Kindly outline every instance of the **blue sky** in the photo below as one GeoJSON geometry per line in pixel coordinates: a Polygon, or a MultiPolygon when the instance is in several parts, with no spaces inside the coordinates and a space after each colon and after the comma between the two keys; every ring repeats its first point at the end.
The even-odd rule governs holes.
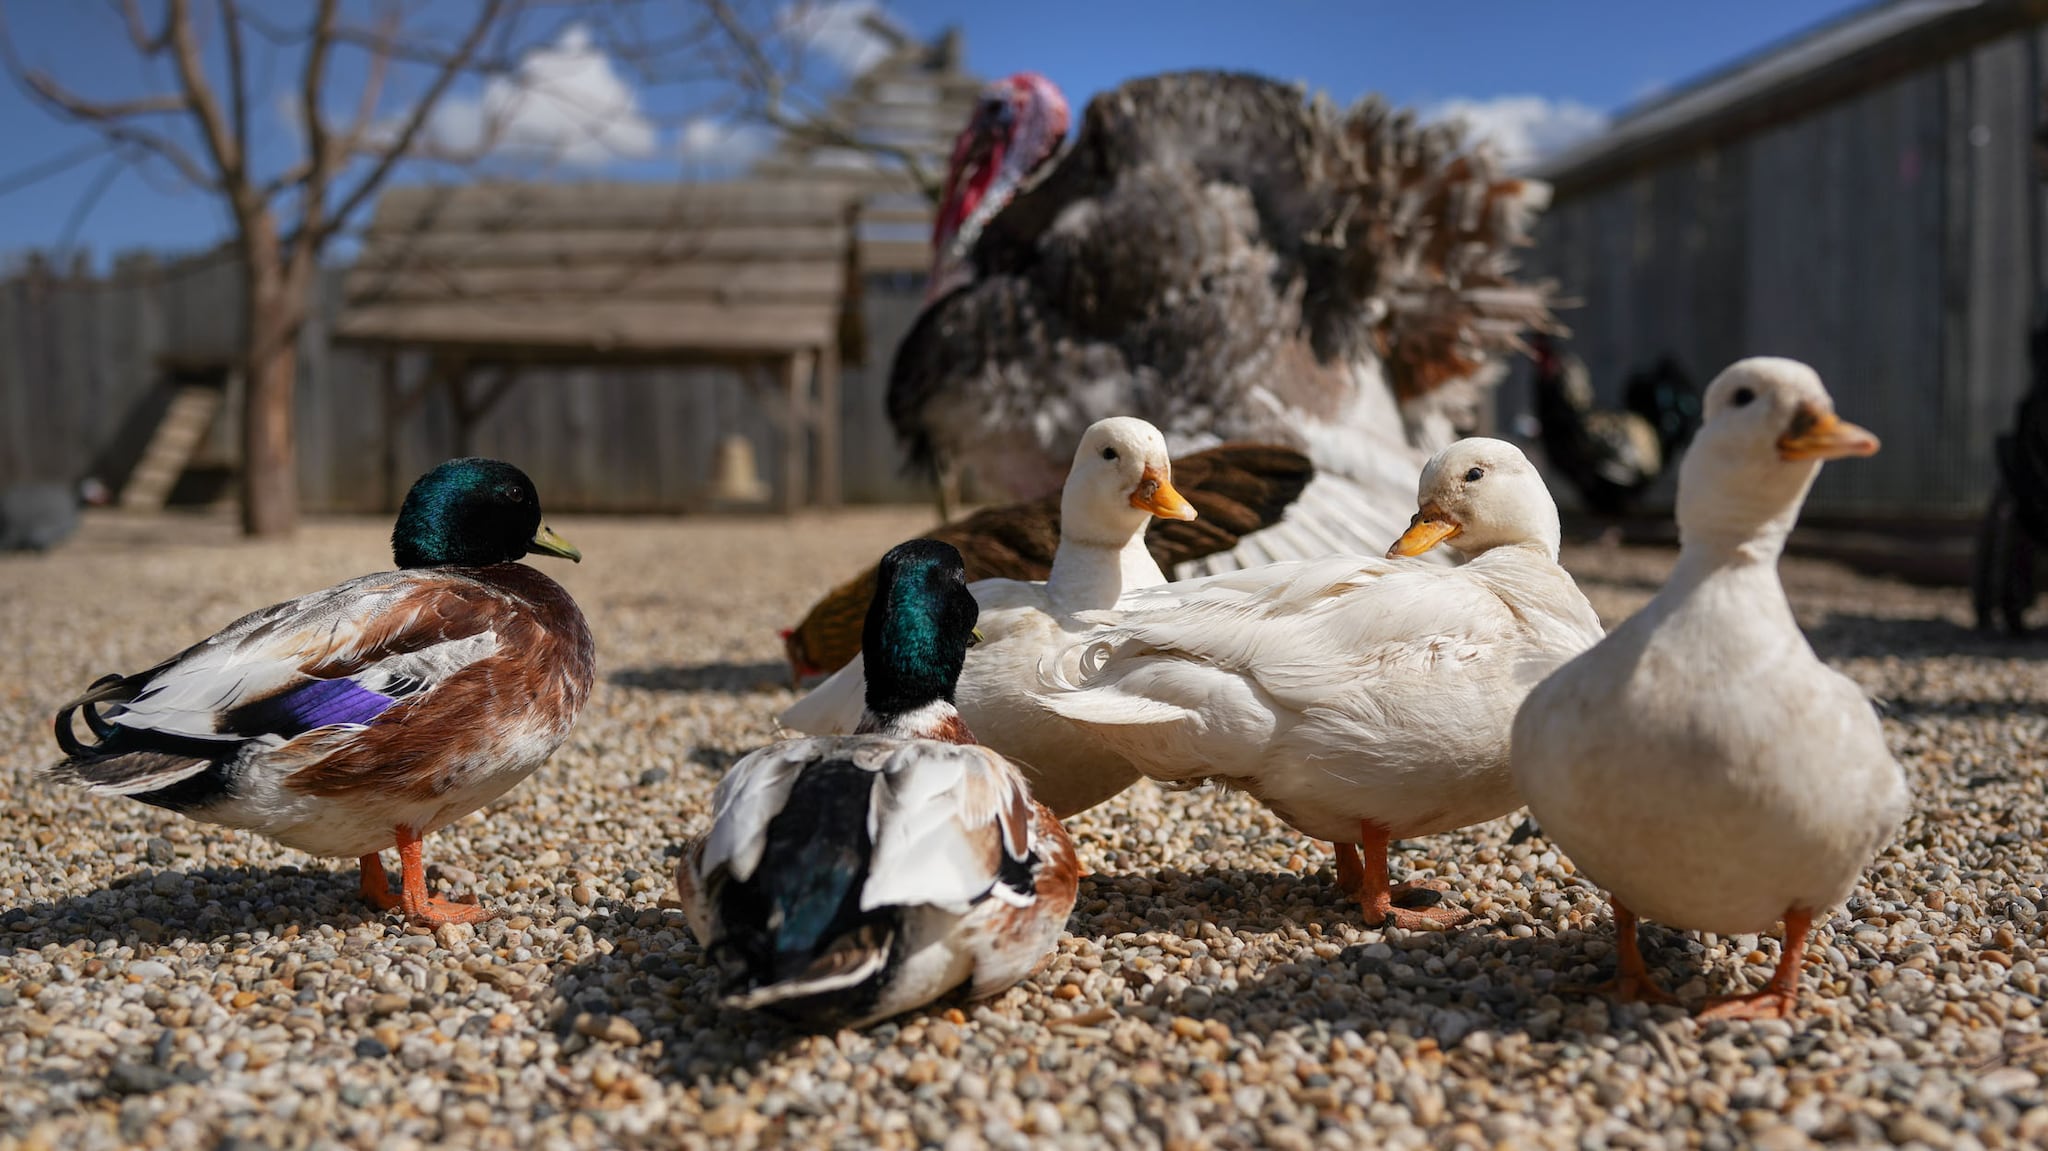
{"type": "MultiPolygon", "coordinates": [[[[1463,110],[1528,149],[1590,131],[1599,118],[1794,32],[1863,5],[1843,0],[1724,0],[1703,4],[1605,0],[1461,0],[1177,0],[1047,0],[1005,5],[939,0],[888,0],[887,13],[920,35],[957,23],[965,32],[969,67],[987,77],[1032,68],[1059,82],[1077,109],[1089,95],[1136,76],[1186,67],[1231,67],[1307,82],[1345,101],[1375,90],[1401,103],[1463,110]]],[[[166,173],[122,170],[97,158],[8,191],[12,179],[49,161],[86,155],[87,130],[53,121],[12,82],[0,83],[0,137],[10,144],[0,165],[0,255],[53,246],[67,233],[101,262],[124,249],[188,250],[206,247],[226,234],[226,220],[211,197],[180,189],[166,173]]],[[[657,179],[704,168],[678,160],[687,116],[715,93],[643,89],[589,46],[560,41],[530,64],[622,110],[602,129],[604,147],[575,146],[549,168],[562,178],[602,176],[657,179]]],[[[93,95],[134,96],[148,84],[104,5],[30,0],[6,6],[12,40],[28,62],[93,95]]],[[[291,118],[294,70],[287,58],[254,70],[251,123],[260,159],[282,163],[296,145],[291,118]]],[[[859,57],[857,22],[845,18],[873,0],[842,0],[820,18],[815,46],[825,73],[859,57]]],[[[441,134],[458,141],[497,96],[474,83],[458,90],[441,134]]],[[[694,128],[715,146],[697,154],[716,153],[721,130],[708,118],[694,128]]],[[[344,65],[332,91],[343,97],[355,79],[344,65]]],[[[539,116],[526,125],[543,138],[549,124],[539,116]]],[[[461,12],[461,0],[441,0],[443,14],[461,12]]]]}

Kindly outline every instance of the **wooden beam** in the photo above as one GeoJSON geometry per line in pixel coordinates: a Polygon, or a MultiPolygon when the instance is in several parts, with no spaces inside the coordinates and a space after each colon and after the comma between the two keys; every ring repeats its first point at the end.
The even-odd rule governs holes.
{"type": "Polygon", "coordinates": [[[800,223],[837,217],[848,195],[847,189],[829,182],[758,181],[726,183],[610,182],[419,185],[394,187],[383,193],[368,231],[370,238],[427,231],[462,231],[723,226],[752,223],[779,224],[800,223]]]}
{"type": "Polygon", "coordinates": [[[391,270],[358,267],[346,275],[343,291],[353,310],[405,300],[445,303],[468,300],[478,304],[529,304],[573,300],[580,306],[632,300],[670,300],[728,307],[753,304],[832,303],[839,301],[845,286],[841,259],[752,263],[655,264],[624,259],[614,262],[551,267],[455,265],[420,265],[391,270]]]}
{"type": "Polygon", "coordinates": [[[781,381],[785,400],[782,424],[783,456],[783,482],[778,493],[778,505],[783,514],[791,514],[800,506],[804,497],[809,415],[804,391],[807,380],[803,354],[791,354],[780,360],[781,381]]]}
{"type": "Polygon", "coordinates": [[[634,260],[650,267],[667,264],[727,261],[837,259],[848,241],[845,221],[836,218],[816,223],[773,226],[739,226],[710,229],[659,229],[643,228],[567,231],[471,232],[437,231],[367,240],[358,259],[359,266],[370,269],[445,266],[538,266],[545,268],[591,263],[608,264],[634,260]]]}
{"type": "Polygon", "coordinates": [[[819,507],[836,508],[841,504],[841,437],[843,425],[839,394],[839,357],[836,345],[826,344],[819,348],[813,360],[814,388],[813,425],[816,449],[813,462],[814,501],[819,507]]]}
{"type": "Polygon", "coordinates": [[[833,339],[840,315],[837,303],[759,305],[727,307],[697,303],[625,300],[610,303],[561,301],[553,305],[530,303],[384,303],[343,313],[331,331],[339,342],[552,349],[602,360],[624,352],[689,354],[695,352],[745,352],[780,357],[833,339]]]}

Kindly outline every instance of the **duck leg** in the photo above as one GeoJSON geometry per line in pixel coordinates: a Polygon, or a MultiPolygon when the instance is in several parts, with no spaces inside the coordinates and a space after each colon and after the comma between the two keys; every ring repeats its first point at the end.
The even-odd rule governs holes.
{"type": "Polygon", "coordinates": [[[1337,886],[1348,895],[1357,896],[1366,879],[1356,846],[1352,844],[1334,842],[1330,844],[1335,856],[1335,875],[1337,886]]]}
{"type": "MultiPolygon", "coordinates": [[[[1472,913],[1460,909],[1439,907],[1403,907],[1395,905],[1394,896],[1435,889],[1431,885],[1416,883],[1391,884],[1387,852],[1391,837],[1388,828],[1370,821],[1360,821],[1361,838],[1357,848],[1361,873],[1355,896],[1359,900],[1367,926],[1397,926],[1411,930],[1454,926],[1470,919],[1472,913]]],[[[1339,852],[1339,883],[1344,883],[1343,851],[1339,852]]]]}
{"type": "Polygon", "coordinates": [[[1639,948],[1637,916],[1619,900],[1610,896],[1615,925],[1618,963],[1616,975],[1605,983],[1590,987],[1571,987],[1563,990],[1593,994],[1608,994],[1623,1002],[1644,1002],[1663,1005],[1676,1005],[1679,1001],[1659,986],[1649,974],[1639,948]]]}
{"type": "Polygon", "coordinates": [[[448,923],[474,923],[489,919],[492,913],[476,904],[457,902],[428,895],[423,859],[421,837],[411,828],[401,826],[397,831],[397,844],[401,865],[400,892],[391,893],[385,870],[377,854],[360,857],[362,896],[381,910],[401,909],[410,923],[430,927],[448,923]]]}
{"type": "Polygon", "coordinates": [[[1696,1016],[1702,1019],[1788,1019],[1796,1012],[1804,951],[1811,927],[1812,911],[1794,907],[1786,912],[1784,918],[1784,943],[1780,959],[1771,979],[1762,990],[1753,993],[1714,997],[1696,1016]]]}

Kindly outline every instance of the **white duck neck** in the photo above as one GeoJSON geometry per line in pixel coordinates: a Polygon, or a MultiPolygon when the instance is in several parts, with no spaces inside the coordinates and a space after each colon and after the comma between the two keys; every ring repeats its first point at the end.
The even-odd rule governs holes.
{"type": "Polygon", "coordinates": [[[1819,468],[1817,462],[1797,469],[1769,469],[1770,474],[1756,474],[1756,470],[1716,468],[1703,460],[1698,467],[1682,467],[1676,511],[1681,543],[1680,569],[1707,570],[1758,565],[1775,567],[1819,468]]]}
{"type": "Polygon", "coordinates": [[[951,741],[956,731],[965,731],[964,724],[954,704],[948,700],[938,699],[898,714],[881,716],[864,707],[854,734],[874,734],[903,739],[944,739],[951,741]]]}
{"type": "Polygon", "coordinates": [[[1165,576],[1145,546],[1142,528],[1120,544],[1114,545],[1073,538],[1063,531],[1046,584],[1047,597],[1062,611],[1098,610],[1113,607],[1125,591],[1166,583],[1165,576]]]}

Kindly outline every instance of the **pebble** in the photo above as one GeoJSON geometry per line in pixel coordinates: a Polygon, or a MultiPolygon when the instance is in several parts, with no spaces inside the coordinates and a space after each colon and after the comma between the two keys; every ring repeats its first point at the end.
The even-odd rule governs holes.
{"type": "MultiPolygon", "coordinates": [[[[1451,902],[1485,910],[1471,927],[1427,934],[1365,928],[1335,887],[1329,858],[1237,793],[1168,794],[1145,784],[1070,822],[1089,874],[1067,935],[1039,973],[984,1004],[946,1004],[858,1033],[809,1034],[714,1006],[718,969],[688,934],[670,888],[676,843],[708,826],[710,793],[725,765],[775,736],[782,628],[862,563],[929,524],[925,509],[852,509],[828,518],[550,519],[590,557],[581,566],[534,561],[577,595],[599,637],[600,679],[573,735],[546,766],[491,807],[428,838],[429,882],[497,913],[487,923],[417,933],[358,902],[353,861],[322,861],[154,808],[41,784],[51,709],[100,673],[144,667],[250,609],[385,565],[388,523],[310,520],[289,545],[237,541],[227,518],[94,516],[71,546],[43,557],[0,557],[0,842],[28,845],[0,858],[0,1059],[14,1073],[0,1099],[0,1127],[26,1147],[371,1145],[375,1146],[1271,1146],[1584,1147],[2020,1146],[2048,1143],[2048,1039],[2040,1030],[2048,805],[2035,766],[2048,758],[2048,643],[1976,636],[1965,593],[1866,579],[1794,557],[1783,564],[1789,596],[1822,655],[1886,703],[1885,731],[1916,787],[1916,813],[1844,907],[1823,916],[1810,946],[1800,1018],[1788,1024],[1721,1024],[1565,991],[1612,972],[1612,924],[1596,893],[1539,834],[1510,845],[1519,817],[1398,845],[1394,871],[1446,880],[1451,902]]],[[[1647,923],[1641,935],[1652,971],[1690,1001],[1762,980],[1776,940],[1692,935],[1647,923]]],[[[1610,626],[1647,599],[1673,558],[1669,550],[1567,546],[1565,558],[1610,626]]]]}

